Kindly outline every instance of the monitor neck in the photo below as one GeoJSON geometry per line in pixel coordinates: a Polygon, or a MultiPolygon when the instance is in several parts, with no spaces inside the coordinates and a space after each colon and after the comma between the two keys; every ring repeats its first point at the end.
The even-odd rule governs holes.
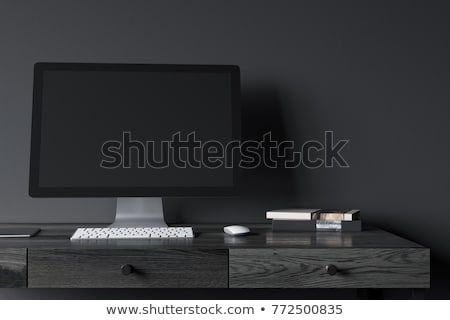
{"type": "Polygon", "coordinates": [[[162,197],[152,197],[146,198],[132,197],[130,198],[117,198],[117,203],[115,220],[109,227],[113,228],[128,227],[167,227],[164,218],[162,201],[162,197]]]}

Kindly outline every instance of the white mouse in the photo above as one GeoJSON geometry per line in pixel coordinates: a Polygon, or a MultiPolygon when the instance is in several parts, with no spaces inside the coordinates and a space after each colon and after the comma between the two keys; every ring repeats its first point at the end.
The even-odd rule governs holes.
{"type": "Polygon", "coordinates": [[[224,227],[224,232],[227,234],[235,236],[240,235],[244,235],[249,233],[250,231],[251,230],[247,227],[238,225],[232,225],[224,227]]]}

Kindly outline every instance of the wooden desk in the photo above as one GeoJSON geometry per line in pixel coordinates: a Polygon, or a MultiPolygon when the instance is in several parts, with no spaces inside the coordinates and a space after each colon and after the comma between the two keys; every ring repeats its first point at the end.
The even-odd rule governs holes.
{"type": "Polygon", "coordinates": [[[321,288],[430,288],[430,250],[410,241],[380,229],[366,228],[363,232],[347,233],[329,232],[273,233],[268,226],[255,226],[251,235],[240,237],[228,236],[221,231],[221,226],[194,226],[195,238],[191,240],[180,239],[91,241],[71,242],[69,237],[79,225],[41,225],[42,230],[36,237],[28,239],[0,239],[0,287],[59,288],[103,288],[107,287],[126,288],[321,288]]]}

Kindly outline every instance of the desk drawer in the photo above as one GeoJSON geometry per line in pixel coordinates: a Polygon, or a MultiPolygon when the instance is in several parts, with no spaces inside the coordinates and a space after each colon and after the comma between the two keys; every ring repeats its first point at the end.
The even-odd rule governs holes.
{"type": "Polygon", "coordinates": [[[26,269],[27,249],[23,248],[17,248],[11,249],[0,249],[0,288],[15,288],[26,287],[26,269]]]}
{"type": "Polygon", "coordinates": [[[73,249],[69,250],[57,249],[29,249],[28,266],[28,275],[29,287],[86,288],[102,288],[106,287],[129,288],[149,287],[154,288],[211,287],[227,287],[228,281],[228,250],[186,250],[164,249],[155,250],[89,249],[73,249]],[[132,271],[126,275],[122,274],[132,271]],[[128,265],[122,269],[123,265],[128,265]]]}
{"type": "Polygon", "coordinates": [[[421,248],[399,248],[365,249],[341,248],[337,249],[230,249],[230,287],[239,288],[428,288],[430,283],[429,249],[421,248]],[[337,268],[337,273],[332,276],[328,272],[333,273],[333,267],[337,268]],[[326,265],[330,266],[327,272],[326,265]]]}

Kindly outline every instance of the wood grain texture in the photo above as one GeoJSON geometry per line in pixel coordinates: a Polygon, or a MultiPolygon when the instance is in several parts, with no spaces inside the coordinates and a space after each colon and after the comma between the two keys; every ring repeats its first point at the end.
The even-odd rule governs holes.
{"type": "MultiPolygon", "coordinates": [[[[28,271],[29,287],[81,288],[110,287],[124,288],[151,287],[155,288],[218,287],[227,287],[229,281],[230,287],[267,288],[427,288],[430,284],[430,261],[429,250],[413,242],[382,230],[366,226],[362,232],[318,232],[278,233],[271,231],[268,225],[251,226],[252,233],[248,236],[234,237],[224,234],[221,225],[206,225],[194,226],[195,238],[191,240],[185,239],[127,240],[70,242],[69,237],[79,225],[66,224],[62,225],[38,225],[42,230],[37,236],[30,239],[0,239],[0,249],[3,253],[0,272],[0,284],[4,286],[26,286],[26,253],[28,248],[28,271]],[[120,267],[125,264],[131,264],[138,272],[125,276],[121,274],[120,267]],[[332,277],[325,272],[325,265],[329,263],[335,264],[340,272],[332,277]]],[[[89,225],[96,228],[103,225],[89,225]]]]}
{"type": "Polygon", "coordinates": [[[230,264],[229,283],[231,288],[428,288],[430,284],[430,254],[429,249],[421,248],[383,248],[357,249],[344,248],[340,249],[230,249],[230,264]],[[327,273],[325,268],[326,264],[334,264],[340,272],[332,276],[327,273]]]}
{"type": "Polygon", "coordinates": [[[60,288],[103,288],[107,287],[118,288],[222,288],[228,287],[228,250],[189,250],[167,249],[144,250],[98,249],[29,249],[28,283],[30,288],[44,287],[49,288],[55,287],[60,288]],[[136,271],[126,276],[121,273],[121,267],[124,263],[132,266],[136,271]]]}
{"type": "Polygon", "coordinates": [[[18,248],[14,249],[0,249],[0,288],[22,288],[26,287],[27,283],[27,250],[24,248],[18,248]]]}
{"type": "MultiPolygon", "coordinates": [[[[31,224],[26,226],[38,227],[42,230],[37,236],[29,239],[1,239],[0,248],[72,248],[101,249],[118,248],[129,249],[152,249],[156,248],[191,249],[209,248],[214,249],[239,248],[371,248],[375,247],[380,248],[419,248],[423,246],[383,230],[365,226],[364,232],[285,232],[279,233],[271,231],[271,225],[250,225],[253,234],[243,237],[234,237],[224,234],[222,225],[193,225],[195,238],[191,240],[181,239],[124,240],[90,241],[75,243],[68,240],[77,227],[85,227],[80,225],[67,224],[61,225],[35,225],[31,224]]],[[[86,225],[92,227],[101,227],[106,225],[86,225]]],[[[13,224],[7,226],[18,226],[13,224]]]]}

